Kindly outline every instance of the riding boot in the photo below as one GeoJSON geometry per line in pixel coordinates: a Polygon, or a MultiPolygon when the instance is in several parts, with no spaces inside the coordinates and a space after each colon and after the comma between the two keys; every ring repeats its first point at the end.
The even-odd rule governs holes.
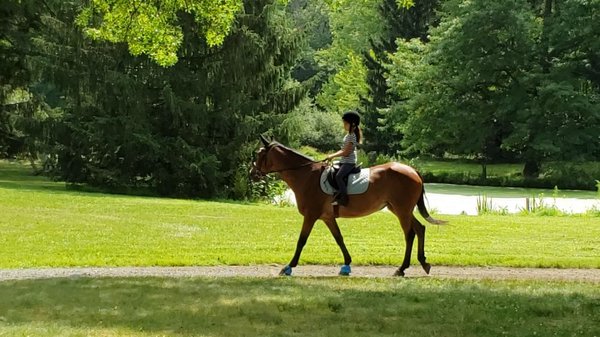
{"type": "Polygon", "coordinates": [[[348,203],[348,196],[346,193],[340,192],[337,199],[337,204],[341,206],[346,206],[348,203]]]}

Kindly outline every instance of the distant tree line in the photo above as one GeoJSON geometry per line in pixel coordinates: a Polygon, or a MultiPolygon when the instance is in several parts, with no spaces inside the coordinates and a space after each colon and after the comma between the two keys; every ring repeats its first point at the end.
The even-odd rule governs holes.
{"type": "Polygon", "coordinates": [[[309,145],[325,152],[337,148],[342,130],[339,115],[345,110],[358,108],[364,119],[365,151],[392,156],[467,157],[481,162],[484,177],[488,162],[523,162],[523,176],[535,178],[546,161],[600,161],[600,34],[600,0],[413,0],[230,0],[217,2],[206,0],[109,1],[7,0],[0,5],[0,157],[26,156],[44,173],[71,183],[84,183],[117,190],[144,187],[163,195],[246,198],[254,192],[247,181],[248,166],[256,149],[258,134],[265,133],[293,146],[309,145]]]}

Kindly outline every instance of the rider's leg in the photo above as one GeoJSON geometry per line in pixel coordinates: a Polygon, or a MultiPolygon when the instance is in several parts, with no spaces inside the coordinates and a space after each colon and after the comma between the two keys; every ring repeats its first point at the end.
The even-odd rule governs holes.
{"type": "Polygon", "coordinates": [[[338,204],[344,206],[347,202],[347,186],[344,180],[350,173],[355,166],[354,164],[348,164],[344,163],[340,165],[340,169],[336,175],[336,181],[338,185],[338,191],[339,191],[337,200],[338,204]]]}

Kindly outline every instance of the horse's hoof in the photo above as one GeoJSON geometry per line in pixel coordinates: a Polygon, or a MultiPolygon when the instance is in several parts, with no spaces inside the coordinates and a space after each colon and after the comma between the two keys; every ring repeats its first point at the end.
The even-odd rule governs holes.
{"type": "Polygon", "coordinates": [[[394,276],[404,277],[405,275],[404,271],[400,269],[398,269],[394,274],[394,276]]]}
{"type": "Polygon", "coordinates": [[[427,274],[431,273],[430,272],[431,266],[429,263],[424,263],[422,266],[424,270],[426,273],[427,274]]]}
{"type": "Polygon", "coordinates": [[[280,271],[279,275],[282,276],[291,276],[292,274],[292,267],[291,267],[288,265],[287,265],[280,271]]]}
{"type": "Polygon", "coordinates": [[[350,265],[343,265],[340,270],[339,275],[344,276],[349,276],[351,272],[351,268],[350,265]]]}

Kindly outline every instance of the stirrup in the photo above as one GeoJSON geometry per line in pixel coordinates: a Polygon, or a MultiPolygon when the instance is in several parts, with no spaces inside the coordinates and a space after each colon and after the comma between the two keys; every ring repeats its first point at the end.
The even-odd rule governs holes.
{"type": "Polygon", "coordinates": [[[339,197],[340,193],[339,192],[335,192],[333,195],[333,201],[331,203],[332,206],[338,206],[339,204],[339,197]]]}

